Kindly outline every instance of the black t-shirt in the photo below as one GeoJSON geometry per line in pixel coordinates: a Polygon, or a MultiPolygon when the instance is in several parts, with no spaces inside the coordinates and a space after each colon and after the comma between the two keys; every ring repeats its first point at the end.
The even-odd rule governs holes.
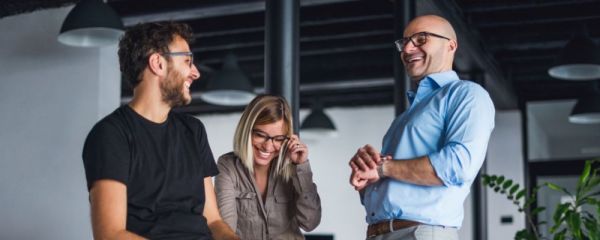
{"type": "Polygon", "coordinates": [[[127,185],[127,230],[151,239],[212,239],[203,214],[205,200],[204,193],[204,177],[215,176],[218,172],[207,138],[204,126],[199,120],[191,116],[171,111],[165,123],[157,124],[144,118],[126,105],[117,109],[94,126],[87,137],[83,151],[83,160],[86,173],[88,191],[97,179],[114,179],[127,185]]]}

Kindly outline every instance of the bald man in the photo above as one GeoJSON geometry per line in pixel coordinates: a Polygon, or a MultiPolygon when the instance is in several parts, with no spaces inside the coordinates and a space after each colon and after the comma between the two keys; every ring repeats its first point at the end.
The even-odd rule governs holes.
{"type": "Polygon", "coordinates": [[[458,45],[456,34],[448,21],[441,17],[432,15],[418,17],[411,21],[404,31],[403,38],[395,42],[406,71],[411,80],[411,89],[407,93],[411,106],[393,121],[383,139],[381,152],[370,145],[361,146],[349,162],[351,169],[350,183],[359,192],[366,211],[367,231],[367,239],[418,239],[442,239],[447,240],[458,239],[457,229],[461,227],[463,216],[463,203],[469,192],[470,187],[484,160],[490,135],[494,126],[494,106],[487,92],[479,85],[469,81],[461,80],[451,68],[458,45]]]}

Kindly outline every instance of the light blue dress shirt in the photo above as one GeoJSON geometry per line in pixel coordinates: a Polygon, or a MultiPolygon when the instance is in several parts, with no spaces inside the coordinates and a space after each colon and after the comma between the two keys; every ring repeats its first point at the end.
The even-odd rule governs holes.
{"type": "Polygon", "coordinates": [[[463,219],[463,203],[470,190],[470,187],[484,160],[490,135],[493,129],[495,109],[488,93],[478,84],[468,81],[460,80],[454,70],[429,75],[420,81],[416,93],[411,91],[407,93],[411,106],[394,120],[383,139],[382,155],[391,155],[397,162],[427,155],[437,175],[443,182],[444,186],[420,186],[388,178],[384,178],[366,188],[363,201],[366,211],[366,221],[370,224],[392,219],[403,219],[421,222],[426,224],[453,227],[460,227],[463,219]]]}

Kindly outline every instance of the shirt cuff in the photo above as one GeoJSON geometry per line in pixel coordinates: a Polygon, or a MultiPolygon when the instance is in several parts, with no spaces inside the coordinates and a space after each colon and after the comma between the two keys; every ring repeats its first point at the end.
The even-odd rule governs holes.
{"type": "Polygon", "coordinates": [[[439,153],[431,153],[428,157],[433,168],[438,178],[442,181],[445,186],[460,186],[463,184],[463,180],[455,170],[451,160],[443,158],[439,153]]]}

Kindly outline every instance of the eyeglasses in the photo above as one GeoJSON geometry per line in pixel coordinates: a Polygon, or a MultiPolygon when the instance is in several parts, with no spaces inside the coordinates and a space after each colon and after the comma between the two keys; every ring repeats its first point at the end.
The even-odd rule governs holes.
{"type": "Polygon", "coordinates": [[[272,142],[275,148],[279,148],[285,141],[289,139],[290,138],[284,135],[270,136],[269,136],[265,133],[257,130],[253,130],[252,133],[252,137],[253,141],[257,142],[261,144],[262,144],[270,140],[272,140],[272,142]]]}
{"type": "Polygon", "coordinates": [[[193,63],[193,52],[167,52],[162,54],[164,56],[189,56],[189,59],[185,60],[188,61],[189,67],[192,67],[193,63]]]}
{"type": "Polygon", "coordinates": [[[415,47],[419,47],[427,43],[429,35],[430,36],[431,36],[448,40],[450,40],[449,38],[436,34],[428,32],[419,32],[407,37],[405,37],[394,42],[399,52],[403,52],[404,47],[408,44],[409,41],[412,42],[415,47]]]}

